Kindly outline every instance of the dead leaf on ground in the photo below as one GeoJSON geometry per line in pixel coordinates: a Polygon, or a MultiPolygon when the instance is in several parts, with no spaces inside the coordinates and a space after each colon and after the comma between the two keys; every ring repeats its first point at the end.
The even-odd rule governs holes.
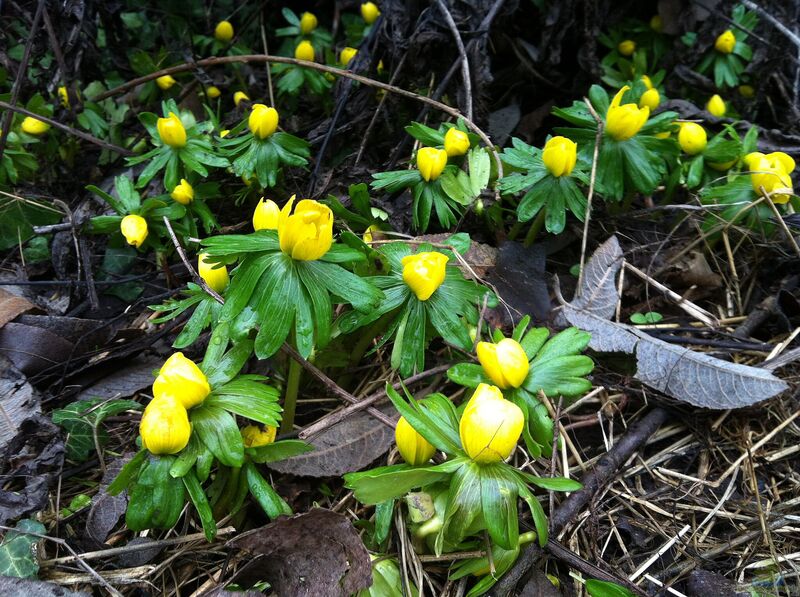
{"type": "Polygon", "coordinates": [[[0,288],[0,329],[9,322],[13,320],[19,315],[36,307],[29,301],[26,298],[12,294],[0,288]]]}
{"type": "Polygon", "coordinates": [[[247,532],[228,542],[227,546],[242,550],[254,557],[240,569],[231,581],[248,588],[260,581],[269,581],[277,595],[325,595],[329,597],[346,597],[370,585],[372,581],[371,563],[369,555],[357,531],[346,517],[329,510],[315,508],[306,513],[290,517],[283,517],[263,527],[247,532]]]}
{"type": "Polygon", "coordinates": [[[128,501],[126,490],[114,496],[107,494],[107,487],[116,477],[124,466],[135,454],[129,453],[123,457],[112,460],[105,472],[99,489],[92,499],[91,506],[86,520],[85,531],[90,540],[100,546],[104,545],[109,534],[126,511],[128,501]]]}
{"type": "Polygon", "coordinates": [[[18,370],[13,365],[8,359],[0,355],[0,410],[0,449],[4,448],[11,439],[17,434],[19,426],[23,420],[36,415],[41,412],[41,398],[39,394],[28,382],[26,377],[18,370]]]}
{"type": "Polygon", "coordinates": [[[82,591],[72,591],[54,583],[28,579],[11,577],[0,577],[0,594],[12,596],[39,597],[90,597],[90,594],[82,591]]]}
{"type": "Polygon", "coordinates": [[[127,398],[152,385],[154,381],[153,371],[159,369],[163,364],[164,358],[156,356],[147,356],[134,359],[126,365],[122,365],[117,361],[110,361],[102,363],[77,379],[72,379],[70,382],[87,386],[78,394],[77,399],[82,400],[93,398],[113,399],[118,398],[127,398]]]}

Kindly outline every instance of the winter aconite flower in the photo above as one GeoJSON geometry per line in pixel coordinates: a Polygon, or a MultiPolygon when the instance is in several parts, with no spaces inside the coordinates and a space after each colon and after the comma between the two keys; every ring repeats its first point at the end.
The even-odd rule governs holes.
{"type": "Polygon", "coordinates": [[[294,57],[299,60],[313,62],[315,58],[315,52],[312,44],[307,40],[303,40],[295,47],[294,57]]]}
{"type": "Polygon", "coordinates": [[[708,101],[706,105],[706,110],[714,116],[720,118],[724,116],[726,112],[726,104],[719,94],[714,94],[708,101]]]}
{"type": "Polygon", "coordinates": [[[66,86],[58,86],[57,93],[62,105],[66,108],[70,108],[69,94],[66,86]]]}
{"type": "Polygon", "coordinates": [[[639,106],[641,108],[648,107],[651,111],[657,108],[660,102],[660,95],[659,91],[655,87],[651,87],[644,92],[640,97],[639,106]]]}
{"type": "Polygon", "coordinates": [[[432,181],[437,179],[442,173],[447,163],[448,157],[446,150],[429,147],[423,147],[418,150],[417,155],[417,168],[425,181],[432,181]]]}
{"type": "Polygon", "coordinates": [[[21,126],[22,131],[30,135],[38,136],[43,134],[49,130],[50,125],[36,118],[29,116],[23,119],[21,126]]]}
{"type": "Polygon", "coordinates": [[[695,155],[702,152],[705,148],[707,144],[707,134],[704,128],[699,124],[692,122],[681,123],[678,135],[678,142],[682,150],[689,155],[695,155]]]}
{"type": "Polygon", "coordinates": [[[432,445],[413,428],[403,416],[397,422],[395,433],[395,441],[399,451],[405,462],[413,466],[420,466],[428,463],[436,451],[435,447],[432,445]]]}
{"type": "Polygon", "coordinates": [[[431,252],[421,252],[403,257],[401,262],[403,266],[403,280],[420,301],[427,301],[444,281],[446,274],[446,265],[449,259],[446,255],[433,251],[431,252]]]}
{"type": "Polygon", "coordinates": [[[636,48],[636,43],[632,40],[624,40],[618,44],[617,51],[623,56],[629,57],[633,54],[636,48]]]}
{"type": "Polygon", "coordinates": [[[177,399],[171,396],[166,396],[159,399],[154,399],[145,409],[140,424],[140,432],[143,447],[153,454],[175,454],[181,451],[188,443],[191,433],[191,428],[186,410],[177,399]]]}
{"type": "Polygon", "coordinates": [[[349,47],[345,47],[341,50],[339,60],[340,64],[346,67],[353,59],[357,55],[358,49],[347,46],[349,47]]]}
{"type": "Polygon", "coordinates": [[[277,428],[273,426],[247,425],[240,430],[245,448],[254,448],[264,446],[274,442],[277,434],[277,428]]]}
{"type": "Polygon", "coordinates": [[[164,75],[157,78],[156,81],[157,86],[162,90],[166,91],[167,90],[174,86],[177,81],[170,75],[164,75]]]}
{"type": "Polygon", "coordinates": [[[499,343],[479,342],[476,348],[478,359],[484,371],[497,387],[504,389],[519,388],[528,376],[530,366],[528,358],[522,346],[512,338],[504,338],[499,343]]]}
{"type": "Polygon", "coordinates": [[[223,20],[218,23],[215,28],[214,32],[214,36],[219,42],[226,43],[230,42],[234,35],[234,29],[231,23],[227,20],[223,20]]]}
{"type": "Polygon", "coordinates": [[[663,33],[663,20],[660,15],[656,14],[650,20],[649,25],[652,30],[658,33],[663,33]]]}
{"type": "Polygon", "coordinates": [[[138,248],[144,243],[148,235],[148,228],[147,223],[144,218],[138,215],[131,214],[126,216],[121,220],[120,229],[128,244],[138,248]]]}
{"type": "Polygon", "coordinates": [[[735,48],[736,40],[734,33],[730,30],[727,30],[718,36],[715,42],[715,49],[722,54],[731,54],[735,48]]]}
{"type": "Polygon", "coordinates": [[[216,99],[221,96],[221,91],[218,87],[211,85],[213,86],[209,86],[206,90],[206,94],[209,99],[214,100],[212,99],[216,99]]]}
{"type": "Polygon", "coordinates": [[[577,146],[575,142],[563,136],[555,136],[548,140],[544,147],[542,154],[543,163],[551,174],[556,177],[566,176],[570,175],[576,163],[577,155],[577,146]]]}
{"type": "Polygon", "coordinates": [[[754,152],[745,156],[744,161],[751,173],[751,182],[754,190],[760,194],[762,188],[767,192],[774,203],[781,204],[788,202],[793,192],[793,184],[790,174],[795,170],[795,161],[790,156],[783,152],[775,152],[765,155],[759,152],[754,152]]]}
{"type": "Polygon", "coordinates": [[[499,388],[486,384],[480,384],[464,409],[461,419],[459,429],[462,446],[473,461],[484,464],[500,462],[508,458],[516,446],[524,425],[524,415],[520,408],[512,402],[505,400],[499,388]]]}
{"type": "Polygon", "coordinates": [[[174,112],[170,112],[168,118],[158,118],[157,123],[157,129],[160,139],[164,144],[174,148],[181,148],[186,145],[187,137],[186,131],[179,117],[174,112]]]}
{"type": "Polygon", "coordinates": [[[368,26],[375,22],[380,15],[380,11],[377,5],[370,1],[371,2],[362,3],[360,7],[361,15],[368,26]]]}
{"type": "Polygon", "coordinates": [[[452,126],[447,132],[444,137],[444,148],[448,156],[451,157],[460,156],[466,154],[470,147],[470,141],[468,135],[464,132],[452,126]]]}
{"type": "Polygon", "coordinates": [[[206,261],[206,253],[200,253],[198,257],[198,273],[203,280],[207,283],[209,287],[218,293],[223,292],[229,283],[229,276],[225,264],[217,267],[213,264],[206,261]]]}
{"type": "Polygon", "coordinates": [[[282,209],[279,216],[278,229],[279,244],[282,252],[296,260],[305,261],[317,260],[327,253],[333,242],[332,228],[333,224],[333,214],[329,207],[316,201],[306,199],[299,201],[292,214],[292,207],[295,199],[294,195],[282,209]]]}
{"type": "Polygon", "coordinates": [[[253,135],[260,139],[264,139],[270,136],[277,130],[279,117],[277,110],[262,104],[253,104],[251,112],[248,121],[248,125],[253,135]]]}
{"type": "Polygon", "coordinates": [[[755,95],[755,88],[751,85],[747,84],[743,84],[738,87],[738,91],[741,96],[747,99],[752,99],[755,95]]]}
{"type": "Polygon", "coordinates": [[[301,15],[300,22],[300,30],[303,35],[307,35],[311,33],[317,27],[318,23],[317,17],[313,14],[309,12],[305,12],[301,15]]]}
{"type": "Polygon", "coordinates": [[[181,179],[180,184],[175,187],[171,193],[171,197],[180,204],[187,205],[192,202],[194,195],[194,189],[186,179],[181,179]]]}
{"type": "Polygon", "coordinates": [[[248,95],[244,92],[242,91],[238,91],[236,92],[235,92],[233,97],[235,106],[238,107],[240,103],[244,100],[245,100],[249,101],[250,99],[248,95]]]}
{"type": "Polygon", "coordinates": [[[623,96],[630,88],[626,85],[621,88],[614,97],[608,109],[606,117],[606,130],[611,137],[618,141],[623,141],[629,139],[638,133],[647,121],[650,111],[648,107],[639,108],[636,104],[631,103],[620,105],[623,96]]]}
{"type": "Polygon", "coordinates": [[[208,381],[205,375],[195,363],[184,356],[182,352],[176,352],[165,361],[153,385],[153,395],[156,400],[168,396],[174,397],[185,409],[189,409],[202,403],[211,391],[208,381]]]}
{"type": "Polygon", "coordinates": [[[277,230],[280,213],[280,209],[276,203],[269,199],[265,200],[262,196],[254,211],[252,220],[254,230],[277,230]]]}

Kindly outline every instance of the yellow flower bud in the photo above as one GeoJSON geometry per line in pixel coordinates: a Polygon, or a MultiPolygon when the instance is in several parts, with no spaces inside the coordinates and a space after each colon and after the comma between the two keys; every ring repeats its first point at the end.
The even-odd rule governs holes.
{"type": "Polygon", "coordinates": [[[23,119],[21,126],[22,131],[30,135],[40,136],[49,130],[50,124],[29,116],[23,119]]]}
{"type": "Polygon", "coordinates": [[[300,200],[292,214],[292,207],[295,199],[293,195],[280,212],[278,224],[279,245],[282,252],[296,260],[307,261],[319,259],[327,253],[331,246],[333,241],[332,229],[333,225],[333,214],[329,207],[314,200],[300,200]]]}
{"type": "Polygon", "coordinates": [[[294,56],[297,60],[302,60],[312,62],[315,60],[315,52],[312,44],[308,40],[303,40],[297,45],[295,49],[294,56]]]}
{"type": "Polygon", "coordinates": [[[206,261],[206,253],[200,253],[198,256],[198,273],[203,280],[207,283],[210,288],[218,293],[224,292],[229,283],[229,277],[226,265],[217,267],[206,261]]]}
{"type": "Polygon", "coordinates": [[[470,141],[468,135],[455,127],[451,127],[444,136],[444,148],[448,157],[460,156],[466,154],[470,147],[470,141]]]}
{"type": "Polygon", "coordinates": [[[478,359],[484,371],[497,387],[504,389],[519,388],[528,376],[530,366],[528,357],[520,344],[512,338],[504,338],[499,343],[479,342],[476,348],[478,359]]]}
{"type": "Polygon", "coordinates": [[[362,3],[360,7],[362,17],[368,26],[375,22],[380,15],[380,11],[377,5],[370,1],[371,2],[362,3]]]}
{"type": "Polygon", "coordinates": [[[214,100],[212,99],[216,99],[221,96],[221,91],[218,87],[211,85],[213,86],[209,86],[206,90],[206,94],[209,99],[214,100]]]}
{"type": "Polygon", "coordinates": [[[69,94],[66,86],[59,86],[57,90],[58,97],[59,97],[62,104],[65,108],[70,108],[69,94]]]}
{"type": "Polygon", "coordinates": [[[645,86],[647,90],[653,89],[654,87],[650,78],[648,75],[641,75],[641,80],[645,86]]]}
{"type": "Polygon", "coordinates": [[[300,22],[300,30],[303,35],[307,35],[312,32],[316,28],[318,24],[317,17],[313,14],[309,12],[305,12],[301,15],[300,22]]]}
{"type": "Polygon", "coordinates": [[[570,175],[576,163],[577,155],[577,146],[575,142],[563,136],[555,136],[548,140],[544,147],[542,154],[542,159],[546,167],[551,174],[556,177],[566,176],[570,175]]]}
{"type": "Polygon", "coordinates": [[[715,42],[715,49],[722,54],[729,54],[733,52],[736,44],[736,39],[734,34],[731,30],[727,30],[718,36],[715,42]]]}
{"type": "Polygon", "coordinates": [[[272,426],[249,425],[244,427],[240,430],[245,448],[254,448],[264,446],[274,442],[277,434],[277,428],[272,426]]]}
{"type": "Polygon", "coordinates": [[[715,117],[720,118],[724,116],[726,112],[726,105],[724,101],[718,94],[714,94],[708,101],[706,105],[706,110],[715,117]]]}
{"type": "Polygon", "coordinates": [[[177,81],[170,75],[164,75],[156,79],[156,84],[160,89],[165,91],[169,89],[174,86],[177,81]]]}
{"type": "Polygon", "coordinates": [[[760,194],[763,190],[767,192],[774,203],[781,204],[788,202],[793,192],[793,184],[790,174],[795,168],[795,162],[791,157],[782,152],[775,152],[765,155],[758,152],[752,152],[743,159],[751,172],[751,182],[754,190],[760,194]]]}
{"type": "Polygon", "coordinates": [[[152,400],[145,409],[141,420],[139,429],[142,440],[142,446],[154,455],[179,453],[188,444],[191,434],[191,429],[187,411],[176,398],[168,395],[158,399],[152,400]]]}
{"type": "Polygon", "coordinates": [[[230,130],[228,129],[223,129],[225,130],[221,130],[219,134],[220,138],[225,138],[230,132],[230,130]]]}
{"type": "Polygon", "coordinates": [[[170,112],[169,117],[165,118],[159,118],[157,122],[157,128],[161,141],[168,146],[175,148],[181,148],[185,146],[187,138],[186,131],[179,117],[174,112],[170,112]]]}
{"type": "Polygon", "coordinates": [[[640,98],[639,105],[640,109],[646,107],[651,110],[656,109],[660,103],[660,95],[659,91],[655,88],[651,88],[644,92],[640,98]]]}
{"type": "Polygon", "coordinates": [[[403,257],[401,262],[403,266],[403,280],[420,301],[427,301],[444,281],[446,274],[446,265],[449,259],[446,255],[433,251],[431,252],[421,252],[403,257]]]}
{"type": "Polygon", "coordinates": [[[443,172],[448,160],[448,155],[446,151],[442,149],[438,149],[430,147],[421,147],[417,153],[417,167],[425,181],[432,181],[437,179],[443,172]]]}
{"type": "Polygon", "coordinates": [[[660,15],[656,14],[650,20],[649,25],[652,30],[658,33],[663,32],[663,21],[660,15]]]}
{"type": "Polygon", "coordinates": [[[680,129],[678,135],[678,142],[682,150],[689,155],[695,155],[701,153],[705,148],[707,144],[707,134],[704,128],[699,124],[692,122],[685,122],[680,124],[680,129]]]}
{"type": "Polygon", "coordinates": [[[606,114],[606,130],[611,137],[618,141],[623,141],[632,137],[638,133],[644,125],[648,119],[650,110],[647,106],[640,108],[636,104],[631,103],[620,105],[623,94],[630,89],[627,85],[619,90],[613,99],[606,114]]]}
{"type": "Polygon", "coordinates": [[[260,139],[264,139],[270,136],[277,130],[279,117],[277,110],[262,104],[253,104],[251,112],[248,121],[248,125],[253,135],[260,139]]]}
{"type": "Polygon", "coordinates": [[[254,211],[252,220],[254,230],[277,230],[280,213],[280,209],[276,203],[270,199],[265,200],[262,196],[254,211]]]}
{"type": "Polygon", "coordinates": [[[211,391],[208,381],[205,375],[195,363],[184,356],[182,352],[176,352],[167,359],[162,367],[153,385],[153,394],[155,399],[159,399],[165,396],[175,397],[184,408],[189,409],[202,403],[211,391]]]}
{"type": "Polygon", "coordinates": [[[634,52],[636,48],[636,43],[632,40],[624,40],[618,44],[617,51],[623,56],[630,57],[634,52]]]}
{"type": "Polygon", "coordinates": [[[747,99],[753,98],[755,94],[755,90],[753,86],[747,84],[743,84],[738,87],[739,94],[743,97],[747,99]]]}
{"type": "Polygon", "coordinates": [[[227,20],[223,20],[218,23],[215,28],[214,33],[214,37],[219,41],[223,43],[230,42],[234,35],[234,29],[231,23],[227,20]]]}
{"type": "Polygon", "coordinates": [[[175,187],[171,193],[171,197],[180,204],[187,205],[192,202],[194,195],[193,187],[190,184],[186,179],[181,179],[180,184],[175,187]]]}
{"type": "Polygon", "coordinates": [[[348,46],[342,49],[340,53],[339,63],[346,67],[358,53],[357,49],[348,46]]]}
{"type": "Polygon", "coordinates": [[[471,459],[478,463],[496,463],[508,458],[516,446],[524,425],[524,414],[518,406],[504,399],[501,390],[494,385],[480,384],[465,408],[462,415],[459,428],[462,446],[471,459]]]}
{"type": "Polygon", "coordinates": [[[245,100],[249,101],[250,99],[248,95],[244,92],[242,91],[239,91],[235,92],[233,97],[235,105],[236,106],[238,107],[240,103],[244,100],[245,100]]]}
{"type": "Polygon", "coordinates": [[[371,224],[365,231],[362,236],[363,242],[368,244],[373,242],[374,238],[373,237],[373,233],[380,232],[381,228],[376,224],[371,224]]]}
{"type": "Polygon", "coordinates": [[[395,431],[395,441],[399,451],[404,461],[413,466],[420,466],[428,463],[436,451],[435,447],[431,444],[415,430],[405,418],[401,417],[397,423],[395,431]]]}
{"type": "Polygon", "coordinates": [[[146,220],[142,216],[130,214],[124,217],[120,224],[120,229],[128,244],[138,248],[144,243],[148,235],[148,228],[146,220]]]}

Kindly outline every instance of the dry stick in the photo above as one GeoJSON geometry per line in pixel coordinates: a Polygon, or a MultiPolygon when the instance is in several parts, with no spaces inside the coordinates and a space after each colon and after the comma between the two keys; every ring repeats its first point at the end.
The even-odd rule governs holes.
{"type": "MultiPolygon", "coordinates": [[[[583,489],[573,493],[552,513],[550,521],[550,533],[556,536],[571,522],[577,519],[580,512],[590,501],[601,487],[610,481],[617,471],[660,426],[667,418],[667,411],[657,406],[637,423],[628,429],[627,433],[604,455],[600,458],[594,468],[582,478],[583,489]]],[[[543,551],[537,544],[531,543],[526,546],[515,563],[488,594],[492,596],[504,596],[509,595],[519,581],[538,561],[543,551]]]]}
{"type": "Polygon", "coordinates": [[[461,61],[462,69],[462,75],[465,97],[465,111],[468,119],[472,119],[472,93],[469,62],[464,45],[456,24],[447,6],[443,0],[436,0],[437,5],[442,13],[455,40],[461,61]]]}
{"type": "Polygon", "coordinates": [[[185,72],[200,67],[237,63],[264,62],[295,65],[354,80],[368,86],[375,87],[431,106],[455,118],[463,118],[468,127],[479,136],[486,147],[492,154],[498,170],[498,178],[503,177],[503,168],[499,155],[487,134],[475,124],[472,120],[467,118],[457,109],[425,96],[342,69],[321,64],[299,60],[290,57],[276,56],[261,54],[248,55],[212,57],[163,69],[131,80],[117,87],[98,95],[94,101],[98,101],[125,92],[139,85],[150,81],[162,76],[185,72]]]}
{"type": "Polygon", "coordinates": [[[17,102],[25,76],[31,52],[32,44],[35,38],[44,9],[45,5],[45,0],[39,0],[36,12],[31,27],[29,35],[11,92],[10,103],[5,106],[0,106],[10,110],[5,115],[2,128],[2,133],[0,133],[0,162],[2,160],[11,126],[13,119],[13,108],[10,106],[15,106],[17,102]]]}
{"type": "Polygon", "coordinates": [[[581,249],[580,267],[576,293],[580,293],[582,286],[583,277],[588,238],[588,231],[591,214],[592,201],[594,193],[599,150],[600,145],[604,128],[604,123],[595,110],[588,98],[583,98],[591,114],[597,122],[597,130],[595,140],[590,178],[590,184],[587,199],[587,205],[585,215],[583,235],[581,249]]]}
{"type": "MultiPolygon", "coordinates": [[[[63,54],[46,7],[43,11],[43,20],[45,28],[50,39],[51,46],[53,50],[55,57],[61,71],[61,80],[66,90],[67,102],[69,105],[69,90],[67,84],[67,69],[63,54]]],[[[71,104],[68,108],[72,111],[71,104]]]]}
{"type": "MultiPolygon", "coordinates": [[[[125,156],[131,156],[135,154],[131,151],[97,138],[85,132],[79,130],[48,117],[37,114],[26,109],[0,100],[0,108],[32,117],[46,123],[67,133],[85,140],[101,147],[115,152],[125,156]]],[[[2,147],[0,147],[0,157],[2,157],[2,147]]]]}
{"type": "MultiPolygon", "coordinates": [[[[383,389],[361,400],[356,403],[324,416],[312,424],[301,431],[298,436],[301,439],[306,439],[336,424],[355,413],[365,409],[386,396],[386,390],[383,389]]],[[[394,390],[400,390],[403,385],[409,385],[426,378],[445,372],[451,365],[441,365],[434,368],[421,372],[406,379],[393,384],[394,390]]]]}
{"type": "MultiPolygon", "coordinates": [[[[265,54],[269,54],[264,21],[264,8],[263,4],[260,11],[261,33],[262,42],[265,54]]],[[[266,72],[267,76],[267,80],[270,103],[270,106],[275,106],[275,102],[273,93],[273,89],[271,75],[271,69],[269,64],[267,64],[266,72]]]]}
{"type": "Polygon", "coordinates": [[[771,197],[771,193],[767,192],[763,186],[759,186],[760,193],[775,215],[780,227],[792,246],[796,254],[800,257],[800,247],[774,203],[771,197]]]}
{"type": "Polygon", "coordinates": [[[163,221],[166,227],[174,245],[181,259],[195,283],[202,287],[204,291],[214,298],[219,304],[224,304],[225,302],[223,297],[209,286],[205,280],[200,276],[188,260],[184,251],[178,240],[176,235],[167,216],[163,216],[163,221]]]}

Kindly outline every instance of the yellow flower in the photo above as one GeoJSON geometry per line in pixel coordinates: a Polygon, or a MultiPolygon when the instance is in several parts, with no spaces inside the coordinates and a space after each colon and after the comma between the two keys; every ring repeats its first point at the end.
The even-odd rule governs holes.
{"type": "Polygon", "coordinates": [[[692,122],[685,122],[680,124],[678,136],[678,142],[682,150],[689,155],[695,155],[702,152],[705,148],[707,144],[707,134],[704,128],[699,124],[692,122]]]}
{"type": "Polygon", "coordinates": [[[708,101],[706,105],[706,110],[715,117],[720,118],[724,116],[726,112],[726,105],[724,101],[718,94],[714,94],[708,101]]]}
{"type": "Polygon", "coordinates": [[[368,26],[377,20],[381,13],[378,7],[375,3],[371,2],[367,2],[361,4],[360,8],[362,17],[368,26]]]}
{"type": "Polygon", "coordinates": [[[254,230],[277,230],[280,213],[280,209],[276,203],[270,199],[266,200],[262,197],[259,201],[254,211],[252,220],[254,230]]]}
{"type": "Polygon", "coordinates": [[[479,342],[476,348],[478,359],[484,371],[495,384],[502,389],[517,388],[524,382],[528,375],[530,366],[528,357],[520,344],[512,338],[504,338],[499,343],[479,342]]]}
{"type": "Polygon", "coordinates": [[[414,429],[403,416],[397,422],[395,433],[395,441],[399,451],[404,461],[413,466],[420,466],[428,463],[436,451],[435,447],[431,444],[414,429]]]}
{"type": "Polygon", "coordinates": [[[405,283],[414,293],[419,300],[424,301],[428,300],[444,281],[446,274],[446,265],[449,259],[445,254],[434,251],[432,252],[421,252],[403,257],[401,261],[403,268],[402,276],[405,283]]]}
{"type": "Polygon", "coordinates": [[[214,37],[219,41],[225,43],[230,42],[234,35],[234,29],[231,23],[227,20],[223,20],[218,23],[215,28],[214,33],[214,37]]]}
{"type": "Polygon", "coordinates": [[[374,238],[372,233],[381,232],[380,226],[376,224],[371,224],[365,231],[362,236],[363,242],[368,244],[373,242],[374,238]]]}
{"type": "Polygon", "coordinates": [[[649,25],[652,30],[658,33],[663,32],[663,21],[660,15],[656,14],[650,20],[649,25]]]}
{"type": "Polygon", "coordinates": [[[312,44],[308,40],[303,40],[297,45],[295,49],[294,56],[297,60],[302,60],[312,62],[315,60],[315,52],[312,44]]]}
{"type": "Polygon", "coordinates": [[[221,130],[219,134],[220,138],[225,138],[230,132],[230,130],[228,129],[223,129],[225,130],[221,130]]]}
{"type": "Polygon", "coordinates": [[[747,84],[743,84],[738,87],[739,94],[743,97],[747,99],[753,98],[755,94],[755,90],[753,86],[747,84]]]}
{"type": "Polygon", "coordinates": [[[244,427],[240,430],[245,448],[254,448],[264,446],[274,442],[277,434],[277,428],[272,426],[249,425],[244,427]]]}
{"type": "Polygon", "coordinates": [[[466,154],[470,147],[470,141],[468,135],[455,127],[451,127],[444,136],[444,148],[448,157],[460,156],[466,154]]]}
{"type": "Polygon", "coordinates": [[[242,91],[239,91],[235,92],[233,97],[235,105],[236,106],[238,107],[240,103],[244,100],[245,100],[249,101],[250,99],[248,95],[244,92],[242,91]]]}
{"type": "Polygon", "coordinates": [[[153,384],[153,395],[156,400],[166,396],[174,397],[185,409],[189,409],[202,403],[211,391],[208,381],[205,375],[195,363],[184,356],[182,352],[176,352],[167,359],[161,368],[158,376],[153,384]]]}
{"type": "Polygon", "coordinates": [[[179,117],[174,112],[170,112],[169,117],[165,118],[159,118],[157,122],[157,129],[160,138],[163,143],[174,148],[181,148],[185,146],[187,138],[186,131],[179,117]]]}
{"type": "Polygon", "coordinates": [[[639,108],[636,104],[631,103],[620,105],[623,94],[629,90],[629,86],[625,85],[619,90],[613,99],[606,114],[606,130],[611,137],[618,141],[623,141],[632,137],[638,133],[647,121],[650,111],[648,107],[639,108]]]}
{"type": "Polygon", "coordinates": [[[753,152],[744,157],[744,161],[751,173],[751,182],[755,191],[760,194],[762,188],[767,192],[774,203],[781,204],[787,203],[793,193],[793,184],[790,174],[795,168],[795,162],[791,157],[782,152],[775,152],[765,155],[758,152],[753,152]]]}
{"type": "Polygon", "coordinates": [[[332,230],[333,224],[333,214],[329,207],[316,201],[304,199],[300,201],[292,214],[292,207],[295,199],[293,195],[280,212],[278,227],[278,233],[280,249],[295,260],[308,261],[319,259],[327,253],[333,242],[332,230]]]}
{"type": "Polygon", "coordinates": [[[43,134],[49,130],[50,124],[29,116],[23,119],[21,126],[22,131],[28,134],[37,136],[43,134]]]}
{"type": "Polygon", "coordinates": [[[546,167],[551,174],[556,177],[566,176],[570,175],[576,163],[577,153],[577,146],[575,142],[563,136],[555,136],[548,140],[544,147],[542,154],[542,159],[546,167]]]}
{"type": "Polygon", "coordinates": [[[169,89],[174,86],[177,81],[170,75],[164,75],[156,79],[156,84],[160,89],[165,91],[169,89]]]}
{"type": "Polygon", "coordinates": [[[340,53],[339,63],[346,67],[358,53],[357,49],[348,46],[342,49],[340,53]]]}
{"type": "Polygon", "coordinates": [[[305,12],[301,15],[300,22],[300,30],[303,35],[307,35],[312,32],[316,28],[318,24],[317,17],[313,14],[309,12],[305,12]]]}
{"type": "Polygon", "coordinates": [[[146,220],[142,216],[130,214],[124,217],[120,224],[120,229],[128,244],[136,247],[140,247],[148,236],[148,228],[146,220]]]}
{"type": "Polygon", "coordinates": [[[430,147],[423,147],[418,150],[417,155],[417,167],[425,181],[432,181],[437,179],[442,173],[447,164],[448,156],[447,152],[442,149],[438,149],[430,147]]]}
{"type": "Polygon", "coordinates": [[[647,90],[641,95],[639,103],[639,107],[642,108],[646,107],[651,110],[657,108],[660,103],[660,93],[656,88],[652,88],[647,90]]]}
{"type": "Polygon", "coordinates": [[[636,48],[636,43],[632,40],[624,40],[618,44],[617,51],[623,56],[629,57],[633,54],[636,48]]]}
{"type": "Polygon", "coordinates": [[[715,49],[722,54],[729,54],[733,52],[736,44],[736,39],[734,34],[731,30],[727,30],[718,36],[715,42],[715,49]]]}
{"type": "Polygon", "coordinates": [[[251,112],[248,121],[248,125],[252,133],[259,139],[264,139],[270,136],[277,130],[279,117],[277,110],[262,104],[253,104],[251,112]]]}
{"type": "Polygon", "coordinates": [[[212,100],[217,98],[221,96],[221,91],[218,87],[211,85],[213,86],[209,86],[206,90],[206,94],[208,98],[212,100]]]}
{"type": "Polygon", "coordinates": [[[194,195],[193,187],[190,184],[186,179],[181,179],[180,184],[175,187],[171,193],[171,197],[180,204],[187,205],[192,202],[194,195]]]}
{"type": "Polygon", "coordinates": [[[143,447],[153,454],[175,454],[179,452],[188,444],[191,434],[191,429],[187,411],[175,397],[165,396],[159,399],[152,400],[145,409],[140,424],[140,432],[143,447]]]}
{"type": "Polygon", "coordinates": [[[654,87],[650,78],[648,75],[641,75],[641,80],[644,84],[647,90],[653,89],[654,87]]]}
{"type": "Polygon", "coordinates": [[[206,261],[206,253],[200,253],[198,257],[198,273],[203,280],[207,283],[210,288],[219,293],[223,292],[229,283],[229,277],[227,269],[225,265],[217,267],[206,261]]]}
{"type": "Polygon", "coordinates": [[[462,446],[467,454],[477,463],[493,463],[502,461],[509,457],[516,446],[524,425],[524,415],[519,407],[503,398],[502,392],[494,385],[480,384],[464,409],[459,428],[462,446]]]}
{"type": "Polygon", "coordinates": [[[66,86],[59,86],[57,90],[58,97],[59,97],[62,104],[65,108],[70,108],[69,94],[66,86]]]}

